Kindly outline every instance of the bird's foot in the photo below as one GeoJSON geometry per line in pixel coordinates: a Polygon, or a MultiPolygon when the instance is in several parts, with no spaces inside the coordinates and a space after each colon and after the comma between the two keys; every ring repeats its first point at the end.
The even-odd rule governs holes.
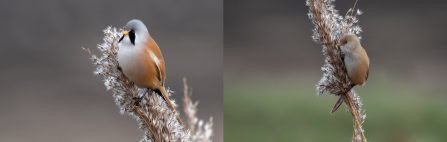
{"type": "Polygon", "coordinates": [[[134,102],[134,106],[139,106],[140,103],[144,97],[144,95],[141,97],[134,97],[131,99],[137,100],[134,102]]]}
{"type": "Polygon", "coordinates": [[[135,106],[139,106],[139,105],[145,96],[145,95],[149,93],[150,90],[148,88],[145,93],[144,92],[143,96],[139,97],[134,97],[131,99],[136,100],[134,103],[133,108],[132,106],[132,110],[135,106]]]}
{"type": "Polygon", "coordinates": [[[347,94],[350,90],[351,92],[351,89],[355,86],[351,85],[347,86],[349,87],[344,88],[345,90],[346,91],[342,94],[347,94]]]}

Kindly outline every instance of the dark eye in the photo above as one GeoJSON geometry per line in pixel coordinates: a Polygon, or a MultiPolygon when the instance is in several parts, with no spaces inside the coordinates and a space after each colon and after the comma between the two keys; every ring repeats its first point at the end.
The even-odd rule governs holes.
{"type": "Polygon", "coordinates": [[[349,42],[345,41],[344,44],[348,43],[349,42]]]}

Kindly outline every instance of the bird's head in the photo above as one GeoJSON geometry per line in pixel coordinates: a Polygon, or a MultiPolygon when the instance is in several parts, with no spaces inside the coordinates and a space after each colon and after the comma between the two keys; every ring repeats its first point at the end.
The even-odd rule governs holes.
{"type": "Polygon", "coordinates": [[[360,47],[360,43],[358,39],[355,35],[345,35],[340,39],[340,43],[336,44],[341,47],[341,49],[345,54],[348,53],[354,52],[356,49],[360,47]]]}
{"type": "Polygon", "coordinates": [[[146,43],[149,35],[148,31],[146,27],[142,21],[135,19],[130,21],[126,24],[126,25],[124,29],[123,36],[120,38],[119,43],[121,45],[134,46],[137,44],[142,44],[146,43]]]}

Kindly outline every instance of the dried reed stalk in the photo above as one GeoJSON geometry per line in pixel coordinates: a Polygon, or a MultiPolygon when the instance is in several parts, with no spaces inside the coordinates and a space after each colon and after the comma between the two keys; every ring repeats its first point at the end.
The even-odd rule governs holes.
{"type": "MultiPolygon", "coordinates": [[[[163,98],[152,90],[149,91],[149,94],[144,97],[140,105],[136,106],[134,105],[135,99],[147,92],[146,89],[140,89],[132,82],[128,80],[125,76],[118,68],[117,53],[119,48],[118,45],[118,40],[122,35],[123,28],[118,30],[116,28],[108,27],[104,30],[105,35],[104,40],[106,42],[97,46],[102,53],[102,58],[92,54],[89,49],[82,48],[87,51],[88,51],[94,64],[97,67],[93,74],[104,76],[104,83],[107,89],[113,91],[113,96],[121,114],[127,114],[133,116],[139,124],[141,130],[145,131],[145,134],[141,141],[144,142],[186,142],[191,141],[190,138],[191,134],[189,130],[185,130],[177,120],[178,114],[175,110],[171,110],[163,98]]],[[[169,97],[171,95],[172,91],[168,88],[166,89],[169,97]]],[[[170,102],[176,107],[175,100],[170,102]]],[[[210,122],[211,126],[208,127],[211,131],[212,122],[210,122]]]]}
{"type": "Polygon", "coordinates": [[[307,0],[306,4],[309,8],[309,11],[308,15],[315,27],[314,32],[312,37],[314,41],[323,45],[323,54],[325,57],[325,63],[322,68],[323,76],[317,85],[317,91],[319,96],[326,92],[332,95],[341,97],[332,110],[331,113],[335,112],[340,105],[345,102],[354,119],[354,133],[351,141],[361,141],[366,142],[362,125],[366,116],[361,108],[362,104],[360,99],[353,90],[345,94],[345,88],[347,88],[350,83],[347,74],[345,66],[342,60],[343,54],[340,48],[336,46],[341,37],[346,34],[357,35],[361,32],[361,28],[358,26],[354,26],[358,21],[356,16],[361,14],[361,10],[357,10],[355,15],[353,16],[355,6],[357,2],[356,0],[353,8],[348,10],[348,11],[344,17],[339,15],[337,10],[334,9],[335,5],[333,4],[334,0],[307,0]]]}
{"type": "Polygon", "coordinates": [[[198,142],[211,142],[213,138],[213,133],[212,129],[213,123],[213,119],[211,116],[209,122],[205,123],[205,125],[204,126],[202,120],[198,120],[196,116],[197,112],[197,109],[198,101],[193,103],[191,99],[192,91],[193,90],[188,88],[186,81],[186,78],[183,78],[184,86],[184,95],[183,104],[185,113],[187,117],[188,126],[191,133],[191,138],[190,136],[191,141],[198,142]],[[195,131],[195,130],[197,124],[197,131],[195,131]],[[203,126],[203,130],[202,131],[202,126],[203,126]]]}

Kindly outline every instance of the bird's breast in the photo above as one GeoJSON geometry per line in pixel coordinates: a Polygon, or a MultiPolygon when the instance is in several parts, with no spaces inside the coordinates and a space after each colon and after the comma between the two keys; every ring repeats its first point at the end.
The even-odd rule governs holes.
{"type": "Polygon", "coordinates": [[[347,70],[348,76],[352,84],[361,85],[366,81],[365,76],[366,72],[368,68],[366,64],[366,67],[362,62],[361,58],[359,58],[359,57],[351,54],[351,56],[347,55],[345,58],[344,62],[347,70]]]}
{"type": "Polygon", "coordinates": [[[144,83],[145,76],[147,72],[147,67],[145,64],[144,56],[139,55],[143,53],[140,48],[136,47],[124,47],[120,47],[120,48],[118,52],[118,62],[124,74],[128,78],[139,86],[144,83]]]}
{"type": "Polygon", "coordinates": [[[356,66],[357,66],[358,63],[354,57],[346,55],[344,61],[346,68],[348,72],[349,75],[349,73],[354,71],[356,66]]]}

